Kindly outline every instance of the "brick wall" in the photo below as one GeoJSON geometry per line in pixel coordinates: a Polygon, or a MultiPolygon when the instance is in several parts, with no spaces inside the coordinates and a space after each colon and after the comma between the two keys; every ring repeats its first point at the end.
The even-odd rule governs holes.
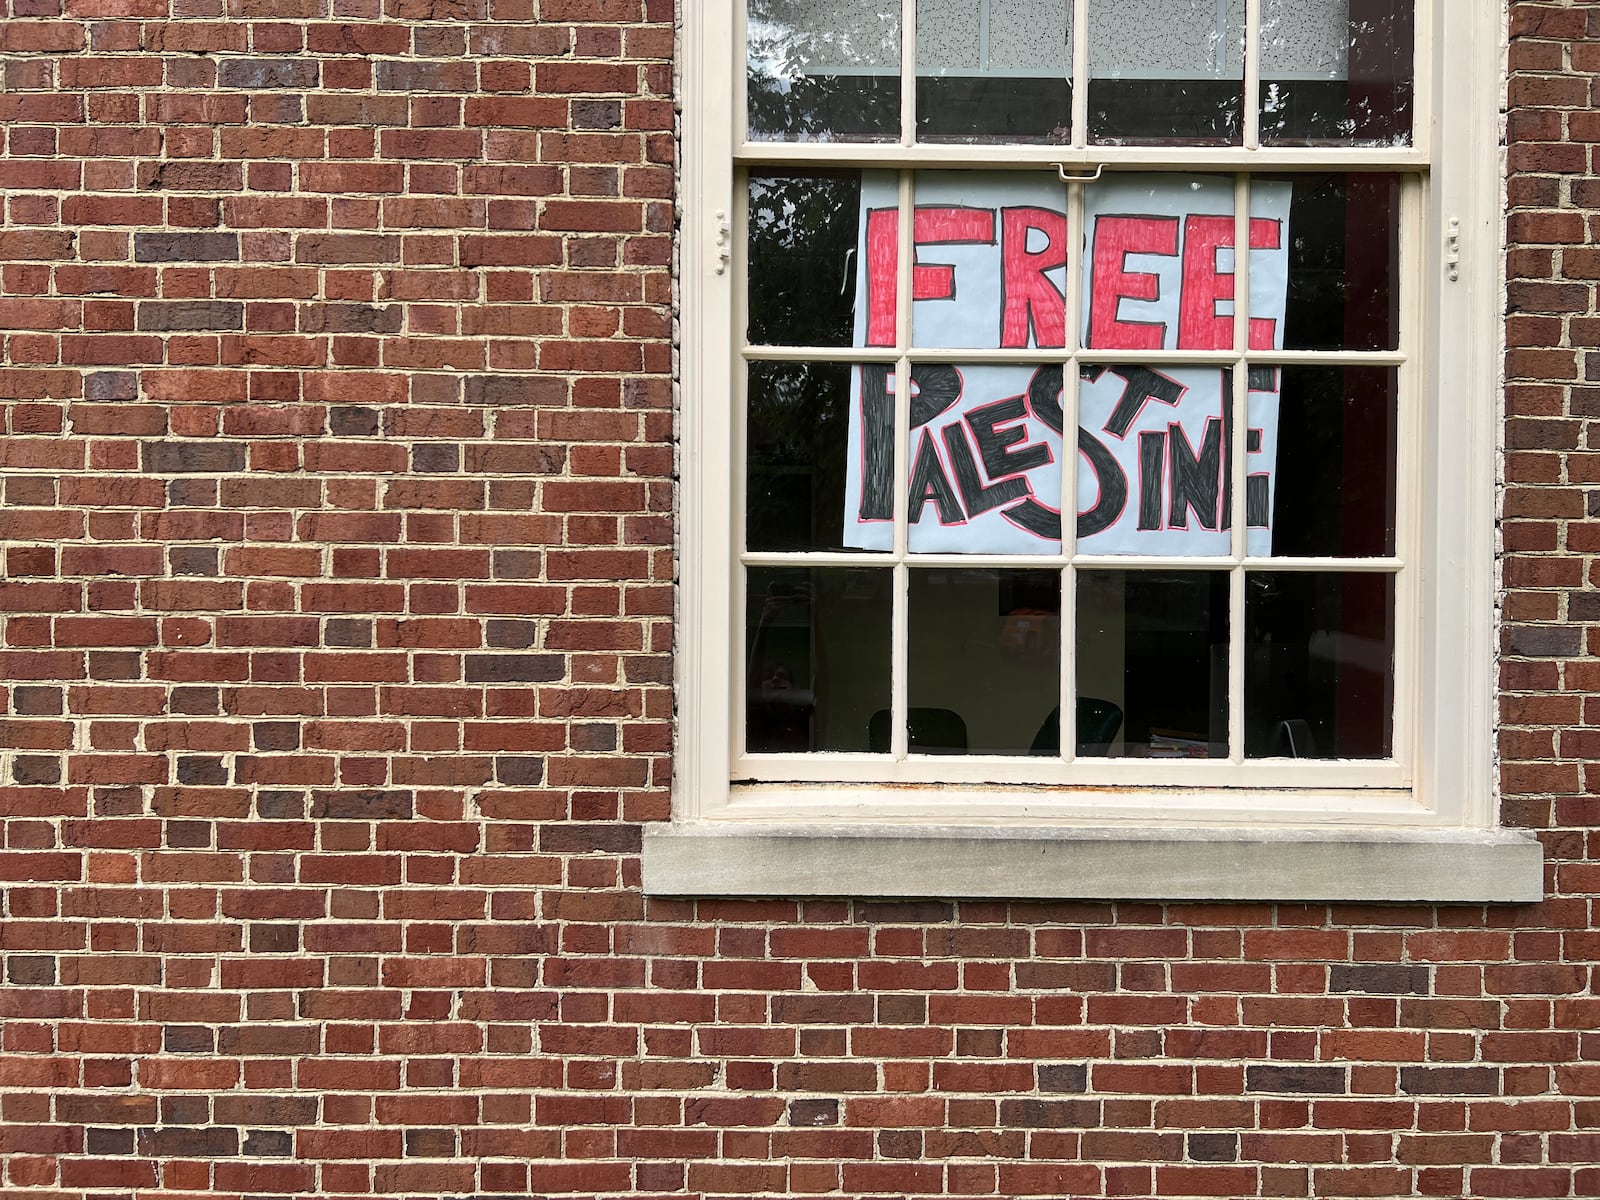
{"type": "Polygon", "coordinates": [[[1509,821],[1544,832],[1551,898],[1537,908],[647,902],[636,889],[639,822],[665,817],[671,725],[671,0],[11,0],[0,38],[3,542],[1,716],[0,1135],[5,1195],[439,1195],[1562,1196],[1600,1193],[1600,1007],[1595,985],[1597,659],[1600,480],[1587,421],[1600,413],[1600,119],[1600,4],[1514,6],[1503,772],[1509,821]]]}

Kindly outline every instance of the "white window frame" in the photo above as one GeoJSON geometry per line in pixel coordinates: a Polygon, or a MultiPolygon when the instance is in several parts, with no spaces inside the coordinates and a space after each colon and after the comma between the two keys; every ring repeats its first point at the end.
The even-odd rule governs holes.
{"type": "MultiPolygon", "coordinates": [[[[1226,780],[1167,762],[1097,760],[1093,787],[1038,762],[1006,763],[1007,784],[990,782],[991,762],[860,763],[861,756],[811,755],[782,782],[733,784],[745,771],[734,755],[738,722],[738,561],[735,468],[741,441],[732,378],[741,365],[734,321],[743,248],[735,170],[860,162],[860,144],[735,143],[743,120],[743,0],[685,0],[677,65],[681,95],[678,374],[680,461],[676,751],[672,824],[646,829],[643,886],[655,894],[992,896],[1527,901],[1542,894],[1542,857],[1534,839],[1499,828],[1495,740],[1495,482],[1501,422],[1504,0],[1417,0],[1415,147],[1366,149],[1258,148],[1250,117],[1243,146],[1227,149],[1117,148],[1119,165],[1251,171],[1352,161],[1371,167],[1427,170],[1402,204],[1403,315],[1421,411],[1402,423],[1402,527],[1401,554],[1415,557],[1397,596],[1395,766],[1237,763],[1226,780]],[[1442,397],[1452,398],[1451,420],[1441,420],[1442,397]]],[[[912,146],[909,129],[901,143],[870,148],[882,165],[1093,168],[1105,151],[1061,146],[912,146]]],[[[1260,61],[1252,38],[1246,54],[1245,95],[1254,96],[1260,61]]],[[[902,0],[902,28],[913,28],[916,0],[902,0]]],[[[1077,0],[1076,29],[1083,30],[1089,0],[1077,0]]]]}

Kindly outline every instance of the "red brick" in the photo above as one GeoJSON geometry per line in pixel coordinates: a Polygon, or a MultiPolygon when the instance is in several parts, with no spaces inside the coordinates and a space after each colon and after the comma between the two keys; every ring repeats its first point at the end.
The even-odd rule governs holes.
{"type": "Polygon", "coordinates": [[[639,822],[669,814],[673,703],[672,62],[675,10],[669,0],[232,0],[15,0],[1,31],[7,229],[0,235],[3,617],[0,813],[6,1180],[11,1190],[267,1194],[1569,1195],[1597,1191],[1593,974],[1600,619],[1600,478],[1589,425],[1600,413],[1596,155],[1600,14],[1581,4],[1512,5],[1504,457],[1500,792],[1507,820],[1538,831],[1550,862],[1550,898],[1528,907],[646,901],[638,890],[639,822]]]}

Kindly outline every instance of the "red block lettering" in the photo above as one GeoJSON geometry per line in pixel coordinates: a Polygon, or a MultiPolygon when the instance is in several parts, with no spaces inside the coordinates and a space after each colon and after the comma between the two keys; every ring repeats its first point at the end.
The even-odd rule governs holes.
{"type": "MultiPolygon", "coordinates": [[[[1185,226],[1178,348],[1182,349],[1211,350],[1232,348],[1232,315],[1217,315],[1218,302],[1236,299],[1235,274],[1217,269],[1217,250],[1234,247],[1234,218],[1229,215],[1190,215],[1185,226]]],[[[1250,222],[1251,249],[1278,249],[1282,230],[1277,220],[1258,218],[1250,222]]],[[[1253,318],[1250,323],[1250,349],[1272,349],[1276,323],[1269,318],[1253,318]]]]}
{"type": "MultiPolygon", "coordinates": [[[[895,324],[898,301],[897,259],[898,255],[898,210],[879,209],[868,212],[867,241],[868,295],[868,346],[892,346],[895,341],[895,324]]],[[[916,245],[955,244],[992,244],[994,240],[994,210],[951,207],[916,208],[912,235],[916,245]]],[[[954,268],[946,264],[913,265],[913,300],[948,299],[955,295],[954,268]]]]}
{"type": "Polygon", "coordinates": [[[1045,274],[1066,264],[1067,227],[1065,215],[1034,207],[1016,207],[1002,211],[1003,301],[1001,347],[1027,347],[1031,328],[1035,346],[1057,348],[1065,344],[1065,297],[1045,274]],[[1044,248],[1034,253],[1028,249],[1028,238],[1031,230],[1041,231],[1047,239],[1044,248]]]}
{"type": "Polygon", "coordinates": [[[1176,256],[1178,252],[1178,221],[1177,217],[1110,216],[1099,218],[1095,226],[1091,291],[1090,346],[1109,349],[1156,349],[1164,345],[1165,325],[1159,322],[1131,322],[1118,319],[1121,300],[1154,301],[1159,299],[1159,279],[1155,274],[1126,271],[1126,259],[1133,254],[1176,256]]]}

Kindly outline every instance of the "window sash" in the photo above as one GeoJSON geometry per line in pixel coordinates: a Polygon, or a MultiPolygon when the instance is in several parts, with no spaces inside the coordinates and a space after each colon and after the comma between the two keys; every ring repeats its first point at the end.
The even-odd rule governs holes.
{"type": "MultiPolygon", "coordinates": [[[[1082,237],[1074,236],[1066,265],[1065,346],[1058,350],[979,350],[912,346],[915,172],[899,173],[896,344],[872,359],[892,364],[898,380],[908,379],[914,361],[1061,364],[1064,370],[1063,431],[1078,429],[1078,365],[1116,361],[1152,365],[1217,365],[1232,368],[1231,553],[1225,556],[1086,555],[1078,548],[1074,520],[1081,458],[1064,432],[1057,508],[1062,514],[1063,537],[1059,554],[913,553],[908,547],[909,390],[896,387],[893,549],[887,553],[739,553],[740,568],[759,566],[861,567],[893,570],[889,757],[811,752],[803,755],[751,754],[745,748],[747,703],[745,570],[736,570],[729,642],[732,771],[739,779],[824,781],[830,778],[907,783],[959,781],[1158,785],[1181,774],[1168,765],[1076,754],[1076,568],[1226,570],[1229,574],[1225,759],[1183,760],[1192,779],[1210,781],[1230,768],[1241,786],[1290,786],[1319,779],[1354,786],[1407,786],[1413,737],[1416,597],[1408,565],[1419,520],[1414,482],[1418,377],[1412,345],[1420,319],[1413,246],[1419,235],[1420,177],[1404,177],[1398,239],[1402,249],[1398,348],[1387,353],[1249,350],[1250,307],[1234,303],[1232,352],[1104,351],[1080,346],[1085,299],[1082,237]],[[1287,355],[1305,363],[1382,362],[1398,368],[1396,554],[1382,558],[1279,558],[1250,556],[1247,551],[1246,498],[1249,367],[1282,364],[1287,355]],[[966,568],[1000,567],[1061,568],[1058,704],[1062,755],[1040,759],[972,755],[926,758],[909,754],[909,571],[941,565],[966,568]],[[1385,760],[1300,760],[1288,768],[1246,759],[1246,574],[1251,570],[1381,572],[1395,576],[1390,756],[1385,760]]],[[[746,547],[746,372],[741,361],[732,364],[734,412],[730,507],[736,547],[746,547]]],[[[857,348],[755,350],[740,342],[741,358],[752,361],[861,362],[857,348]]],[[[1234,245],[1249,245],[1249,175],[1234,176],[1234,245]]],[[[1085,181],[1066,182],[1069,231],[1085,229],[1085,181]]],[[[746,328],[748,274],[740,270],[734,277],[734,330],[746,328]]],[[[738,173],[734,245],[747,247],[744,173],[738,173]]],[[[1234,295],[1250,296],[1250,254],[1238,254],[1234,266],[1234,295]]]]}
{"type": "Polygon", "coordinates": [[[917,165],[990,162],[1001,165],[1032,161],[1090,167],[1106,161],[1180,167],[1233,161],[1258,165],[1327,164],[1329,157],[1391,168],[1426,165],[1431,157],[1433,57],[1426,49],[1434,44],[1435,0],[1415,0],[1413,34],[1411,146],[1404,149],[1339,145],[1304,147],[1263,146],[1260,139],[1259,96],[1262,77],[1262,0],[1246,0],[1243,58],[1241,144],[1236,147],[1155,147],[1092,145],[1089,139],[1090,0],[1072,0],[1071,139],[1066,145],[918,143],[916,135],[917,33],[917,0],[900,0],[900,135],[898,145],[887,141],[847,143],[752,141],[747,134],[748,100],[745,63],[747,0],[719,0],[732,6],[725,27],[732,35],[733,113],[738,162],[902,164],[897,149],[917,165]]]}

